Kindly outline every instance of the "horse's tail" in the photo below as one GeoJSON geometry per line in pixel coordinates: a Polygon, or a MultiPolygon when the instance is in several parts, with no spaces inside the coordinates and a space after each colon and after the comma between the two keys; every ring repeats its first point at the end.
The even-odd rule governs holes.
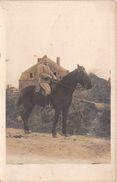
{"type": "Polygon", "coordinates": [[[22,97],[20,93],[17,103],[17,105],[19,108],[22,103],[22,97]]]}

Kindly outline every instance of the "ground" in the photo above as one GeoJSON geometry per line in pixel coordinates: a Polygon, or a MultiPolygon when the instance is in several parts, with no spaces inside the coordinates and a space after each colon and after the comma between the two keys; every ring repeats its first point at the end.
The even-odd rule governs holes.
{"type": "Polygon", "coordinates": [[[90,163],[95,164],[106,163],[110,163],[110,140],[106,138],[99,138],[92,136],[75,135],[68,137],[64,138],[66,137],[60,135],[59,134],[57,138],[52,138],[51,134],[43,133],[38,133],[24,134],[23,130],[19,129],[7,128],[7,133],[6,131],[7,138],[6,140],[7,144],[6,148],[7,156],[7,163],[12,164],[20,164],[29,163],[33,164],[46,163],[90,163]]]}

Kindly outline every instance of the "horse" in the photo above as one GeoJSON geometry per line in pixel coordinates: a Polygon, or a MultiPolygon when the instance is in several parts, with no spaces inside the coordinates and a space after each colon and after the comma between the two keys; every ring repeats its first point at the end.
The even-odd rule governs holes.
{"type": "Polygon", "coordinates": [[[43,107],[48,104],[51,104],[55,110],[55,114],[52,129],[52,136],[55,137],[57,136],[56,127],[60,113],[62,113],[62,134],[65,136],[67,136],[66,126],[66,122],[69,108],[71,104],[72,100],[72,96],[75,89],[76,89],[78,82],[83,88],[87,89],[91,89],[92,87],[91,81],[89,76],[84,67],[82,66],[77,65],[77,68],[71,72],[70,72],[59,81],[57,83],[54,89],[51,94],[47,96],[43,96],[40,92],[35,92],[35,86],[28,86],[23,89],[22,90],[20,94],[19,99],[17,104],[18,106],[22,105],[23,107],[23,109],[20,114],[24,124],[24,127],[25,133],[29,133],[28,121],[30,114],[32,111],[35,105],[39,105],[39,106],[43,107]]]}

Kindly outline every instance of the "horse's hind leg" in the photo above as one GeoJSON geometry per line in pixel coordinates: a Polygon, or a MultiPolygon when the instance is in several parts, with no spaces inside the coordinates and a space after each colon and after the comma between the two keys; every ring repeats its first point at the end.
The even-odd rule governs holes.
{"type": "Polygon", "coordinates": [[[55,109],[55,116],[52,130],[52,136],[55,137],[57,136],[56,129],[56,127],[58,120],[60,112],[60,110],[55,109]]]}
{"type": "Polygon", "coordinates": [[[33,105],[28,106],[26,109],[25,107],[21,114],[24,125],[24,129],[25,133],[30,133],[28,122],[28,120],[33,108],[33,105]]]}

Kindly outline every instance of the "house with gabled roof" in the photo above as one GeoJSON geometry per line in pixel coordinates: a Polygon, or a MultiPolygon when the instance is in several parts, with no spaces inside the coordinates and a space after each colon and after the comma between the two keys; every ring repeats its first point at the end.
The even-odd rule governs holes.
{"type": "Polygon", "coordinates": [[[61,66],[60,63],[60,57],[58,57],[56,58],[56,62],[55,62],[49,58],[46,55],[41,58],[38,58],[37,61],[37,63],[23,72],[20,77],[19,82],[19,89],[21,90],[26,87],[32,85],[36,85],[38,81],[38,64],[43,63],[43,62],[45,59],[45,57],[47,61],[50,68],[55,75],[56,75],[57,79],[61,79],[62,78],[69,73],[69,71],[61,66]]]}

